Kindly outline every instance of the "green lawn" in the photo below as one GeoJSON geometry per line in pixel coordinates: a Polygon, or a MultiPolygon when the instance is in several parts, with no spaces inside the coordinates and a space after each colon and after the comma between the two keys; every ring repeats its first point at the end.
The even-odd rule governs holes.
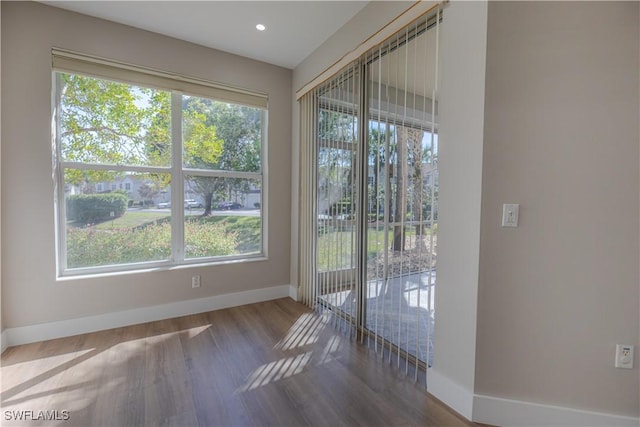
{"type": "Polygon", "coordinates": [[[107,230],[129,228],[131,229],[148,224],[163,218],[169,218],[169,215],[165,212],[157,212],[141,210],[139,211],[127,211],[124,215],[113,220],[108,220],[95,225],[95,229],[102,230],[107,230]]]}
{"type": "MultiPolygon", "coordinates": [[[[319,231],[317,247],[317,254],[318,270],[323,271],[337,270],[355,266],[355,259],[352,260],[352,256],[356,243],[356,237],[354,233],[350,231],[336,231],[327,228],[319,231]]],[[[369,227],[367,235],[367,258],[370,259],[376,256],[378,252],[383,251],[384,247],[384,230],[373,227],[369,227]]],[[[411,227],[406,230],[405,234],[407,237],[415,235],[415,229],[411,227]]],[[[391,245],[393,238],[393,230],[389,230],[388,239],[388,244],[391,245]]],[[[427,235],[431,232],[427,228],[424,233],[427,235]]]]}

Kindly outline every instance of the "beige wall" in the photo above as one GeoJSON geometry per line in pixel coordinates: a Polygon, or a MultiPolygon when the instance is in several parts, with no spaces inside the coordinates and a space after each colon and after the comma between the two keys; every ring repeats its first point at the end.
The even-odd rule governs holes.
{"type": "MultiPolygon", "coordinates": [[[[2,264],[1,243],[0,246],[0,352],[5,348],[5,344],[3,342],[2,332],[4,331],[4,312],[2,306],[2,264]]],[[[2,150],[1,127],[2,120],[1,119],[1,98],[2,100],[1,91],[1,84],[0,86],[0,177],[1,175],[1,154],[2,150]]],[[[0,9],[0,48],[2,44],[1,30],[2,28],[1,23],[2,21],[1,16],[1,6],[0,9]]],[[[0,188],[0,225],[2,216],[1,211],[2,204],[1,203],[1,185],[0,188]]],[[[1,56],[0,52],[0,82],[2,81],[1,74],[2,65],[1,56]]],[[[1,236],[1,226],[0,229],[0,242],[2,241],[1,236]]],[[[1,47],[0,50],[1,53],[1,47]]]]}
{"type": "Polygon", "coordinates": [[[639,2],[574,3],[570,2],[515,3],[493,2],[489,5],[480,264],[477,347],[476,393],[637,417],[640,412],[638,357],[633,370],[613,369],[615,343],[639,344],[639,191],[639,2]],[[520,226],[515,229],[500,228],[502,203],[520,203],[520,226]]]}
{"type": "Polygon", "coordinates": [[[152,33],[60,10],[32,2],[2,2],[2,169],[2,270],[4,326],[8,328],[156,305],[289,283],[291,126],[291,71],[152,33]],[[51,50],[53,46],[267,92],[269,96],[269,249],[269,261],[176,269],[167,271],[56,281],[52,166],[50,146],[51,50]],[[194,274],[202,275],[202,288],[191,290],[190,277],[194,274]]]}

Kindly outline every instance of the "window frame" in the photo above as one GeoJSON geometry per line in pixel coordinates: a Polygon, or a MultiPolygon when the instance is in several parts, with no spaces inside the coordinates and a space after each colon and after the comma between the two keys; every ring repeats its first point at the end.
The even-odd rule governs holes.
{"type": "Polygon", "coordinates": [[[54,185],[54,204],[57,277],[91,276],[109,273],[133,273],[143,271],[266,260],[268,256],[268,105],[267,95],[259,92],[236,88],[183,76],[165,73],[128,64],[119,63],[53,49],[52,54],[52,108],[51,112],[54,185]],[[64,170],[69,168],[79,170],[98,170],[114,172],[169,174],[171,184],[171,254],[167,259],[98,266],[67,268],[66,213],[64,170]],[[61,86],[61,74],[69,74],[117,82],[133,86],[145,87],[169,92],[171,99],[171,162],[169,166],[152,166],[105,164],[65,161],[62,156],[58,112],[62,101],[61,86]],[[252,179],[260,182],[260,230],[261,238],[260,249],[257,253],[191,258],[185,258],[184,223],[185,218],[183,206],[185,181],[185,176],[199,176],[252,179]],[[183,119],[182,104],[183,96],[201,97],[220,102],[251,107],[261,110],[261,124],[260,171],[248,172],[189,168],[183,164],[183,136],[182,131],[183,119]],[[82,59],[81,65],[76,71],[65,62],[63,67],[56,66],[56,59],[66,59],[66,54],[75,59],[82,59]],[[149,73],[160,78],[160,82],[174,81],[173,88],[148,84],[145,80],[149,73]],[[188,92],[176,89],[184,81],[188,82],[188,92]],[[103,75],[116,74],[119,68],[125,78],[117,78],[103,75]],[[89,73],[84,70],[100,70],[102,66],[108,73],[89,73]],[[253,99],[264,99],[264,106],[253,105],[253,99]],[[213,94],[226,92],[230,95],[217,98],[213,94]],[[129,79],[125,77],[139,74],[143,79],[129,79]],[[203,93],[192,89],[202,87],[203,93]],[[251,102],[243,102],[246,98],[251,102]]]}

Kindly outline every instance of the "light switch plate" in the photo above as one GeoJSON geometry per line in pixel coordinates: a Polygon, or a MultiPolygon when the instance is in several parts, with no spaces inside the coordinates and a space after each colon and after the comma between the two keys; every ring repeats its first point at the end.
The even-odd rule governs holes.
{"type": "Polygon", "coordinates": [[[519,208],[519,204],[503,204],[502,227],[517,227],[518,225],[519,208]]]}

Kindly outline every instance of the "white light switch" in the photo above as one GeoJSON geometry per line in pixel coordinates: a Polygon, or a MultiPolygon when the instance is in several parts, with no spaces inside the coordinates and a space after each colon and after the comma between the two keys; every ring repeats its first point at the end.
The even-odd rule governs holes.
{"type": "Polygon", "coordinates": [[[503,204],[502,227],[517,227],[518,225],[519,208],[519,204],[503,204]]]}

